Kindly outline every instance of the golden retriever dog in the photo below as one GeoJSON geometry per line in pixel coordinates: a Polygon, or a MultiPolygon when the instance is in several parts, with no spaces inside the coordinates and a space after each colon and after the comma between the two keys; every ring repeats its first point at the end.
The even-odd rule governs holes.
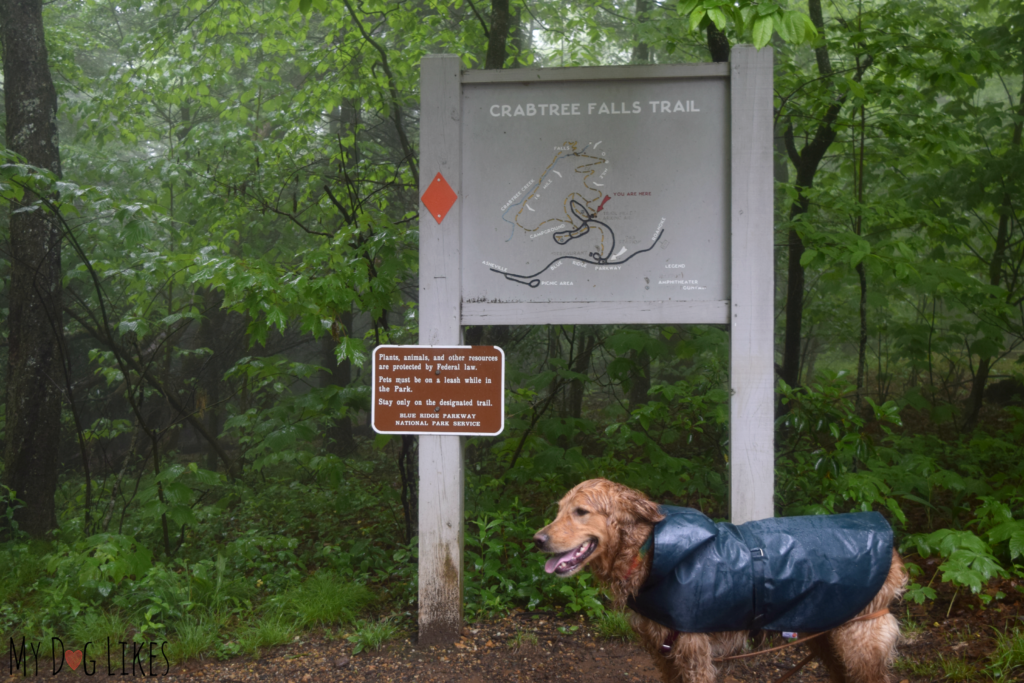
{"type": "MultiPolygon", "coordinates": [[[[658,506],[637,490],[603,479],[593,479],[577,485],[560,500],[557,517],[533,536],[537,549],[552,555],[544,569],[561,577],[569,577],[586,567],[609,592],[617,609],[635,598],[650,574],[654,552],[645,553],[657,523],[665,519],[658,506]]],[[[908,576],[899,556],[894,549],[887,576],[882,565],[878,578],[885,577],[881,588],[855,618],[806,642],[828,670],[833,683],[887,683],[899,633],[898,621],[886,609],[904,591],[908,576]]],[[[635,612],[631,616],[631,624],[656,662],[665,683],[714,683],[717,675],[716,660],[742,651],[751,633],[747,630],[700,633],[675,631],[635,612]]]]}

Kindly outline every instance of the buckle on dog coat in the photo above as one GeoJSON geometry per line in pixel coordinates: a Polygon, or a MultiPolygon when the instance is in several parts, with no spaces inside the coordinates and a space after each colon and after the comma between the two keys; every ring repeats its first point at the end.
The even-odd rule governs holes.
{"type": "Polygon", "coordinates": [[[675,641],[676,641],[680,632],[672,630],[666,637],[661,646],[661,651],[663,655],[668,656],[670,653],[675,641]]]}

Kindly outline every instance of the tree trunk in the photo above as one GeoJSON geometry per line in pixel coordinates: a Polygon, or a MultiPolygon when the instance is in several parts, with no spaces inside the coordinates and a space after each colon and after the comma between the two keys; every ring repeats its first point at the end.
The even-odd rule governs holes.
{"type": "Polygon", "coordinates": [[[649,353],[644,350],[632,352],[634,361],[636,362],[636,370],[632,378],[628,394],[628,401],[629,409],[632,410],[648,401],[651,385],[650,373],[651,367],[651,359],[649,353]]]}
{"type": "MultiPolygon", "coordinates": [[[[867,316],[867,281],[865,265],[863,259],[855,267],[858,277],[860,291],[859,308],[859,316],[860,330],[858,344],[858,366],[857,371],[855,407],[860,408],[864,393],[866,382],[866,352],[868,339],[867,316]]],[[[865,108],[863,103],[860,108],[860,118],[859,161],[856,174],[857,204],[863,209],[864,200],[865,142],[866,129],[865,108]]],[[[863,213],[856,216],[855,231],[859,238],[863,235],[863,213]]]]}
{"type": "Polygon", "coordinates": [[[488,48],[485,63],[485,69],[502,69],[507,56],[507,42],[510,26],[509,0],[492,0],[491,24],[489,32],[488,48]]]}
{"type": "MultiPolygon", "coordinates": [[[[577,346],[576,356],[574,360],[572,370],[580,374],[587,374],[589,369],[592,356],[596,346],[597,337],[592,327],[586,326],[579,326],[575,329],[580,333],[582,338],[577,346]]],[[[577,379],[572,379],[570,386],[569,416],[575,418],[581,418],[585,386],[584,381],[577,379]]]]}
{"type": "MultiPolygon", "coordinates": [[[[221,402],[222,398],[220,389],[224,381],[224,374],[228,369],[229,345],[228,314],[221,308],[224,297],[222,292],[204,287],[201,291],[204,313],[199,327],[197,347],[210,349],[211,355],[202,362],[193,375],[197,379],[196,408],[199,419],[204,420],[207,428],[212,435],[218,436],[221,431],[224,411],[221,402]]],[[[217,471],[219,464],[219,457],[213,448],[206,451],[206,469],[217,471]]]]}
{"type": "Polygon", "coordinates": [[[820,353],[821,345],[819,337],[815,336],[810,332],[803,353],[804,382],[813,382],[815,375],[815,367],[817,359],[820,353]]]}
{"type": "MultiPolygon", "coordinates": [[[[788,252],[785,318],[781,378],[788,386],[795,387],[800,384],[800,355],[801,347],[803,294],[805,283],[804,268],[800,263],[804,250],[803,243],[796,230],[792,228],[787,233],[788,252]]],[[[799,207],[801,202],[795,202],[791,208],[790,220],[805,212],[807,208],[799,207]]]]}
{"type": "MultiPolygon", "coordinates": [[[[804,252],[804,246],[801,238],[795,227],[788,230],[788,256],[785,316],[785,331],[781,377],[790,386],[799,386],[800,374],[803,299],[805,280],[804,267],[800,262],[804,252]]],[[[809,202],[805,192],[812,187],[818,168],[838,133],[833,127],[843,107],[846,95],[839,95],[827,108],[812,137],[802,150],[797,150],[791,125],[787,127],[784,137],[788,155],[796,170],[796,187],[799,194],[791,206],[789,217],[791,222],[809,210],[809,202]]],[[[823,42],[814,49],[819,74],[825,79],[833,75],[827,44],[823,42]]],[[[821,37],[826,36],[820,0],[809,0],[808,7],[810,17],[821,37]]],[[[868,58],[858,62],[853,79],[859,82],[872,61],[868,58]]],[[[785,406],[780,406],[779,413],[786,411],[785,406]]]]}
{"type": "MultiPolygon", "coordinates": [[[[552,377],[548,387],[548,396],[553,397],[560,392],[562,385],[557,374],[557,366],[553,359],[561,359],[560,327],[556,325],[549,325],[547,328],[547,369],[555,373],[552,377]]],[[[559,400],[559,404],[562,408],[560,416],[564,417],[565,413],[563,402],[559,400]]]]}
{"type": "Polygon", "coordinates": [[[731,47],[726,36],[711,22],[707,28],[707,42],[710,54],[713,62],[728,62],[730,58],[731,47]]]}
{"type": "MultiPolygon", "coordinates": [[[[57,526],[54,504],[56,486],[61,404],[60,378],[63,372],[59,352],[62,328],[61,229],[59,222],[40,205],[31,210],[37,196],[27,192],[20,202],[11,202],[10,231],[11,272],[6,410],[5,482],[25,505],[15,511],[14,518],[20,529],[39,539],[57,526]]],[[[41,0],[0,0],[0,18],[2,25],[7,147],[33,165],[61,175],[57,126],[57,96],[49,70],[44,35],[41,0]]]]}
{"type": "MultiPolygon", "coordinates": [[[[635,64],[644,64],[651,61],[651,54],[649,46],[641,37],[638,29],[638,34],[636,37],[637,42],[632,52],[631,61],[635,64]]],[[[653,5],[652,0],[636,0],[635,7],[635,11],[636,21],[638,25],[647,21],[647,15],[651,10],[653,5]]]]}
{"type": "Polygon", "coordinates": [[[855,406],[859,409],[865,392],[866,380],[866,353],[868,338],[867,315],[867,282],[865,265],[862,261],[855,266],[858,277],[860,294],[859,301],[859,323],[860,327],[858,345],[858,365],[857,372],[855,406]]]}
{"type": "MultiPolygon", "coordinates": [[[[324,367],[330,370],[329,374],[325,374],[322,378],[322,386],[337,386],[343,388],[347,387],[351,382],[351,362],[347,358],[339,364],[335,353],[336,341],[331,335],[325,335],[322,342],[323,360],[324,367]]],[[[356,454],[356,445],[353,434],[351,417],[347,414],[335,417],[326,434],[331,443],[330,449],[337,457],[350,457],[356,454]]],[[[341,332],[346,336],[350,335],[353,324],[353,316],[351,310],[341,313],[340,320],[341,332]]]]}

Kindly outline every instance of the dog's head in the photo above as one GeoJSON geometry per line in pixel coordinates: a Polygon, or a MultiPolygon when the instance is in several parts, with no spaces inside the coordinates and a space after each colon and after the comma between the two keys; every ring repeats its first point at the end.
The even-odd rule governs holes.
{"type": "Polygon", "coordinates": [[[545,564],[545,571],[563,577],[571,576],[588,564],[594,563],[598,566],[609,567],[622,550],[623,541],[634,540],[638,546],[650,532],[652,525],[663,518],[655,504],[638,491],[605,479],[592,479],[578,484],[560,500],[558,514],[554,520],[534,535],[534,541],[538,549],[552,555],[545,564]]]}

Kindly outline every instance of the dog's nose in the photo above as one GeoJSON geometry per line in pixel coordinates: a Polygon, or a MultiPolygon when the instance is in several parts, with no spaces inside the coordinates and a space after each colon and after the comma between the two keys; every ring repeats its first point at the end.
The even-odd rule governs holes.
{"type": "Polygon", "coordinates": [[[549,540],[549,536],[541,532],[537,532],[534,536],[534,543],[538,549],[543,549],[547,544],[549,540]]]}

